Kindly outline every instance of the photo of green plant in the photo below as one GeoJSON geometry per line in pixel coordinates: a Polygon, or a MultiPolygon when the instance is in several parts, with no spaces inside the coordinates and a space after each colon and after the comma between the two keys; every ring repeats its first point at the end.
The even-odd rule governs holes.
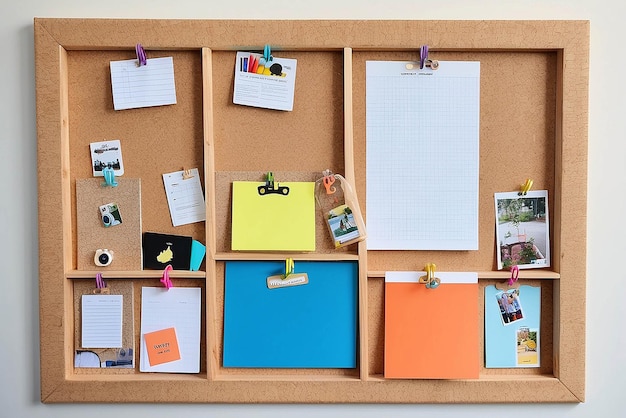
{"type": "Polygon", "coordinates": [[[550,263],[548,201],[547,191],[531,191],[522,196],[514,192],[495,194],[496,227],[496,236],[498,260],[498,269],[509,269],[516,264],[520,269],[548,267],[550,263]]]}

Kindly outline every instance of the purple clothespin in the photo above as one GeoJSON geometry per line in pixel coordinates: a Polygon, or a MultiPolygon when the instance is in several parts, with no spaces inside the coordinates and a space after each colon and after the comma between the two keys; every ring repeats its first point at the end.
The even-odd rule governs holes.
{"type": "Polygon", "coordinates": [[[97,273],[96,276],[96,287],[97,289],[101,289],[106,288],[106,284],[102,277],[102,275],[101,273],[97,273]]]}
{"type": "Polygon", "coordinates": [[[137,45],[136,43],[136,53],[138,62],[138,66],[147,65],[147,60],[145,51],[142,45],[138,43],[137,45]]]}
{"type": "Polygon", "coordinates": [[[424,65],[428,58],[428,46],[426,45],[422,45],[420,49],[420,69],[424,69],[424,65]]]}

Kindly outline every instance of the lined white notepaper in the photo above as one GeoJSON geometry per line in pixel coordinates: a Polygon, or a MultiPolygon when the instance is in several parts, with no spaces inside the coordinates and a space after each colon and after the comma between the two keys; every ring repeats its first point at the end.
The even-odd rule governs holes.
{"type": "Polygon", "coordinates": [[[123,295],[83,295],[81,308],[82,316],[82,348],[118,348],[122,347],[122,331],[123,299],[123,295]]]}
{"type": "Polygon", "coordinates": [[[407,70],[407,62],[367,61],[366,66],[366,165],[368,250],[478,250],[479,103],[480,62],[441,62],[438,70],[407,70]]]}
{"type": "Polygon", "coordinates": [[[141,317],[141,341],[140,372],[192,373],[198,373],[200,369],[200,342],[201,308],[201,288],[181,288],[173,287],[168,290],[164,287],[142,287],[141,317]],[[174,361],[150,366],[147,350],[145,344],[144,334],[172,327],[175,328],[181,359],[174,361]]]}
{"type": "Polygon", "coordinates": [[[132,60],[110,61],[111,78],[114,109],[119,110],[167,105],[176,104],[176,97],[173,58],[169,57],[148,59],[146,65],[138,66],[136,59],[132,60]]]}
{"type": "Polygon", "coordinates": [[[199,172],[197,168],[189,170],[189,178],[185,178],[184,171],[180,171],[168,173],[162,175],[172,222],[173,226],[178,226],[203,221],[206,219],[206,210],[204,197],[201,186],[199,172]]]}

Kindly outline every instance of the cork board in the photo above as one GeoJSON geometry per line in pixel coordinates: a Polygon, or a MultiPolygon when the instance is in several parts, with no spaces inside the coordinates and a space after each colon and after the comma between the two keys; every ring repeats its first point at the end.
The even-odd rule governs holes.
{"type": "MultiPolygon", "coordinates": [[[[40,277],[41,335],[41,398],[43,402],[370,403],[582,402],[585,398],[586,175],[589,23],[585,21],[295,21],[35,19],[38,150],[40,173],[40,277]],[[222,351],[224,262],[231,260],[283,260],[287,254],[230,252],[231,181],[258,179],[271,170],[281,179],[314,181],[325,168],[341,174],[354,184],[366,220],[365,60],[417,60],[421,44],[429,45],[433,59],[481,61],[479,251],[368,251],[364,242],[334,251],[318,221],[315,252],[290,254],[296,260],[356,260],[359,265],[359,328],[358,367],[344,370],[290,369],[226,369],[221,366],[222,351]],[[121,139],[127,177],[141,179],[142,229],[191,236],[207,245],[206,261],[199,272],[173,271],[175,284],[203,287],[201,365],[200,374],[152,376],[135,370],[123,376],[103,372],[77,373],[72,364],[75,333],[74,282],[92,278],[95,272],[79,268],[75,184],[91,175],[87,143],[108,139],[121,139]],[[481,355],[479,379],[462,381],[384,380],[384,272],[388,270],[421,270],[426,262],[436,262],[440,271],[478,271],[480,289],[509,277],[496,267],[493,196],[494,192],[513,191],[528,177],[534,180],[533,188],[549,190],[552,268],[522,271],[520,279],[542,288],[541,367],[534,369],[486,369],[481,355]],[[239,50],[259,50],[269,42],[276,56],[299,60],[293,113],[232,105],[234,53],[239,50]],[[112,108],[108,64],[110,60],[133,59],[135,42],[142,42],[149,58],[173,56],[178,100],[176,105],[116,112],[112,108]],[[206,198],[206,222],[173,228],[169,219],[161,173],[196,167],[200,170],[206,198]],[[51,219],[52,208],[63,208],[61,219],[51,219]],[[108,391],[95,390],[106,382],[108,391]]],[[[158,281],[159,272],[127,268],[106,271],[111,280],[134,281],[135,339],[139,342],[140,286],[158,281]]],[[[475,305],[482,321],[483,300],[481,296],[475,305]]],[[[484,331],[482,324],[477,331],[481,342],[484,331]]]]}
{"type": "Polygon", "coordinates": [[[77,270],[93,270],[98,268],[94,262],[94,255],[98,249],[106,249],[112,252],[114,258],[108,266],[100,266],[100,270],[138,270],[142,269],[141,242],[141,179],[117,178],[117,187],[101,186],[102,179],[96,178],[90,179],[80,179],[76,181],[76,196],[77,238],[76,242],[77,264],[77,270]],[[100,207],[105,205],[109,215],[114,216],[111,212],[117,210],[121,223],[105,227],[100,207]]]}
{"type": "MultiPolygon", "coordinates": [[[[131,356],[127,349],[133,349],[132,359],[134,363],[138,360],[135,346],[134,311],[134,293],[132,281],[114,281],[107,284],[106,289],[108,295],[120,295],[123,297],[122,308],[122,350],[127,350],[122,352],[122,358],[127,358],[131,356]]],[[[75,319],[74,324],[75,333],[74,346],[76,351],[88,350],[98,354],[100,362],[111,361],[117,361],[120,354],[118,349],[84,349],[82,346],[82,295],[100,294],[99,289],[96,289],[95,279],[89,281],[85,280],[80,280],[74,281],[74,315],[75,319]]],[[[109,372],[120,374],[125,374],[134,373],[134,368],[111,368],[109,372]]],[[[88,374],[94,370],[87,368],[75,368],[77,374],[83,373],[88,374]]]]}

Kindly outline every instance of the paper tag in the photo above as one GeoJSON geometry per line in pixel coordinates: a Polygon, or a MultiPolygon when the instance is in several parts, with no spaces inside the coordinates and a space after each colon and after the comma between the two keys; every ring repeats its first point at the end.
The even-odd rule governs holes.
{"type": "Polygon", "coordinates": [[[267,277],[267,287],[270,289],[274,289],[283,287],[287,287],[303,285],[308,284],[308,275],[305,273],[293,273],[284,278],[283,279],[284,275],[276,275],[267,277]]]}

